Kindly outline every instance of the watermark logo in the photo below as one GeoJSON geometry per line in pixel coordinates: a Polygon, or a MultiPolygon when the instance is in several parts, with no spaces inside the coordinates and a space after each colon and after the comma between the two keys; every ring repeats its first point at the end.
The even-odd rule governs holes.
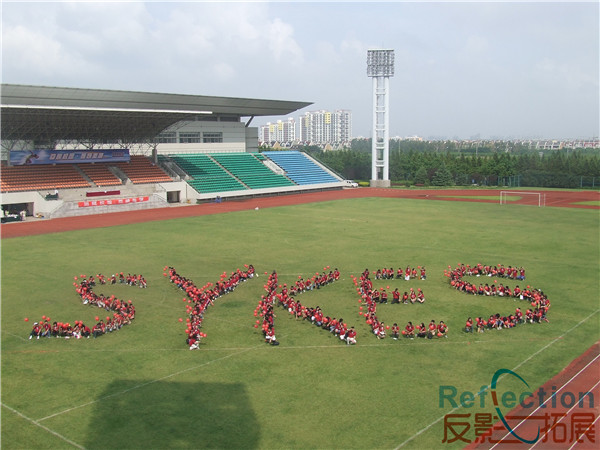
{"type": "Polygon", "coordinates": [[[515,431],[511,428],[503,414],[500,408],[498,403],[496,389],[498,378],[503,374],[509,374],[514,376],[520,380],[529,388],[529,384],[520,376],[511,370],[507,369],[500,369],[493,374],[491,385],[491,394],[496,411],[502,422],[508,431],[518,439],[525,443],[532,444],[536,443],[539,439],[540,429],[538,425],[537,434],[535,438],[531,440],[526,439],[517,435],[515,431]]]}
{"type": "Polygon", "coordinates": [[[458,389],[451,385],[439,385],[439,408],[453,407],[452,411],[461,408],[469,409],[477,406],[482,409],[492,406],[495,414],[486,412],[478,413],[448,413],[444,418],[444,434],[442,443],[463,442],[516,443],[534,444],[539,441],[559,443],[576,442],[581,443],[585,437],[591,442],[595,442],[594,424],[596,420],[594,394],[588,391],[576,393],[553,386],[549,392],[543,386],[531,393],[529,385],[520,375],[510,369],[499,369],[493,374],[490,385],[481,386],[478,392],[463,391],[459,394],[458,389]],[[499,381],[506,376],[513,378],[521,382],[527,388],[520,392],[509,390],[501,391],[499,381]],[[504,436],[499,440],[494,437],[499,430],[504,436]],[[472,429],[476,438],[472,440],[467,437],[472,429]],[[569,414],[574,408],[579,408],[574,412],[569,414]],[[516,408],[517,413],[511,413],[516,408]]]}

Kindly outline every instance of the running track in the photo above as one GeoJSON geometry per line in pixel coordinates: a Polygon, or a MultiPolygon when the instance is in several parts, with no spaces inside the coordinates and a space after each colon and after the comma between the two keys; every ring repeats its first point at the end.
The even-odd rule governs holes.
{"type": "MultiPolygon", "coordinates": [[[[385,198],[411,198],[415,199],[498,203],[500,190],[431,190],[427,189],[419,190],[400,189],[358,188],[323,192],[265,197],[240,201],[228,201],[218,204],[211,203],[196,205],[174,206],[161,208],[70,217],[47,220],[31,218],[24,222],[15,222],[3,224],[0,230],[2,239],[16,237],[112,226],[222,213],[260,208],[266,208],[354,198],[378,197],[385,198]],[[465,196],[476,197],[486,196],[490,199],[474,198],[460,198],[465,196]]],[[[561,207],[571,207],[599,210],[599,206],[576,204],[580,202],[600,201],[600,191],[540,191],[546,193],[546,206],[561,207]]],[[[537,198],[533,196],[525,196],[519,201],[510,203],[537,205],[537,198]]]]}
{"type": "Polygon", "coordinates": [[[497,449],[568,449],[583,450],[600,448],[600,340],[577,358],[557,375],[542,386],[547,393],[545,402],[537,400],[528,408],[519,406],[505,415],[515,418],[507,421],[515,433],[526,440],[533,440],[540,429],[539,440],[533,444],[525,444],[510,433],[502,423],[498,422],[475,442],[466,447],[470,450],[497,449]],[[570,392],[578,399],[580,393],[592,392],[593,396],[591,408],[588,397],[584,398],[582,407],[575,401],[573,407],[570,392]],[[581,425],[574,425],[582,418],[581,425]],[[553,392],[557,392],[555,397],[550,396],[553,392]],[[547,418],[548,426],[544,424],[547,418]]]}

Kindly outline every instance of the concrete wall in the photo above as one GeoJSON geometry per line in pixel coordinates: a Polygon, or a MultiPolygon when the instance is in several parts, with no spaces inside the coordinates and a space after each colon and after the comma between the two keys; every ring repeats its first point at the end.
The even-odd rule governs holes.
{"type": "Polygon", "coordinates": [[[219,153],[242,152],[246,151],[245,144],[244,142],[238,142],[234,143],[209,143],[211,144],[195,143],[169,144],[157,144],[157,154],[191,153],[219,153]]]}
{"type": "Polygon", "coordinates": [[[107,212],[122,211],[169,206],[167,199],[167,192],[179,191],[180,204],[195,203],[200,195],[184,181],[172,182],[174,183],[144,184],[135,185],[130,183],[125,185],[99,188],[63,189],[58,190],[59,200],[46,200],[45,195],[49,192],[41,191],[36,191],[9,193],[3,193],[0,197],[1,205],[28,204],[28,215],[33,216],[39,214],[45,217],[55,217],[94,214],[101,212],[107,212]],[[83,201],[114,199],[139,197],[146,196],[150,197],[150,202],[135,203],[123,205],[107,205],[99,207],[79,207],[78,202],[83,201]],[[109,190],[119,190],[120,194],[107,196],[87,197],[85,192],[101,192],[109,190]]]}

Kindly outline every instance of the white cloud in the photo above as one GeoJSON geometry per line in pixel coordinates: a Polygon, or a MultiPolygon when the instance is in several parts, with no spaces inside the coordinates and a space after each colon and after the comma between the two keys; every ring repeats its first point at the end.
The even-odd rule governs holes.
{"type": "Polygon", "coordinates": [[[284,62],[294,66],[301,66],[304,60],[303,51],[293,37],[294,31],[292,26],[276,17],[266,28],[266,43],[269,50],[275,58],[276,62],[284,62]]]}
{"type": "Polygon", "coordinates": [[[64,46],[53,36],[37,30],[26,28],[22,26],[3,27],[3,67],[8,62],[12,71],[24,74],[24,80],[33,80],[41,77],[46,80],[58,79],[75,75],[84,75],[86,71],[85,66],[77,54],[64,46]]]}
{"type": "Polygon", "coordinates": [[[586,129],[598,129],[598,4],[442,3],[367,3],[231,2],[2,2],[2,82],[197,94],[315,101],[313,108],[353,109],[355,133],[368,135],[371,124],[371,84],[366,74],[366,49],[383,46],[396,50],[396,75],[391,81],[391,134],[456,135],[463,129],[472,134],[494,128],[494,134],[515,134],[511,129],[523,129],[515,105],[535,111],[541,124],[555,104],[582,112],[564,118],[565,128],[580,129],[576,124],[584,123],[586,129]],[[494,109],[493,124],[485,108],[494,109]],[[332,28],[332,16],[340,25],[332,28]]]}

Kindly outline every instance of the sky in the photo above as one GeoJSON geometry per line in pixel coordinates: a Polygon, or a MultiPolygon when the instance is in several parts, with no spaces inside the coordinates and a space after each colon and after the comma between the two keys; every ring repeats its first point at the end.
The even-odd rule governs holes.
{"type": "Polygon", "coordinates": [[[390,79],[390,136],[418,136],[429,139],[522,139],[535,138],[568,139],[596,137],[600,134],[599,47],[599,2],[394,2],[124,2],[36,2],[1,0],[1,71],[2,83],[300,101],[314,103],[286,117],[254,118],[251,127],[299,116],[307,111],[344,109],[353,111],[353,136],[372,137],[372,81],[366,74],[367,49],[394,49],[396,73],[390,79]]]}

